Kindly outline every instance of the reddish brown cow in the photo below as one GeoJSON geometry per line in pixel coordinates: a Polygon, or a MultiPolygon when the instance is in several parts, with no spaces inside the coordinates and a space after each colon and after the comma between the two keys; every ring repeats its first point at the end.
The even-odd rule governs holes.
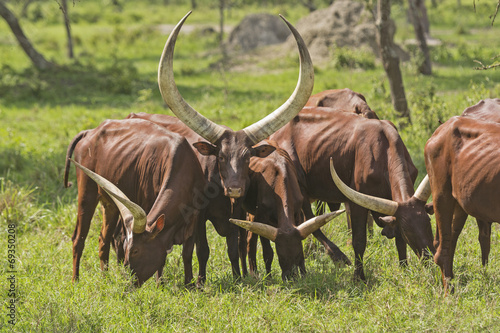
{"type": "Polygon", "coordinates": [[[65,185],[68,186],[69,160],[74,152],[74,159],[81,168],[77,169],[78,195],[78,210],[77,221],[73,237],[73,281],[79,279],[79,266],[86,238],[95,209],[100,200],[103,210],[103,220],[99,242],[99,253],[101,268],[105,269],[108,263],[110,243],[120,214],[126,230],[125,251],[125,264],[129,265],[139,286],[156,272],[161,274],[167,253],[174,244],[184,244],[183,255],[186,284],[192,281],[191,259],[194,243],[192,237],[193,231],[200,212],[196,194],[205,191],[205,181],[198,160],[187,142],[182,136],[171,132],[151,122],[137,119],[130,120],[109,120],[92,130],[83,131],[75,137],[68,148],[65,177],[65,185]]]}
{"type": "Polygon", "coordinates": [[[296,40],[299,49],[300,63],[300,74],[296,88],[291,97],[280,107],[260,121],[241,130],[236,132],[228,128],[214,123],[193,109],[182,97],[175,83],[173,67],[173,55],[175,43],[180,29],[190,13],[188,13],[178,24],[168,38],[159,64],[158,75],[159,88],[165,102],[179,119],[208,142],[198,142],[193,145],[203,155],[216,155],[222,185],[226,196],[233,198],[239,198],[245,194],[248,181],[248,167],[251,156],[264,157],[272,151],[269,147],[261,146],[254,148],[253,146],[266,138],[284,125],[298,113],[307,101],[313,88],[314,78],[314,69],[306,46],[296,29],[287,21],[283,18],[296,40]]]}
{"type": "MultiPolygon", "coordinates": [[[[347,202],[356,198],[351,196],[347,197],[337,187],[328,175],[330,158],[334,156],[334,163],[341,179],[358,191],[381,198],[392,199],[390,207],[385,206],[379,207],[361,202],[366,208],[350,202],[353,244],[355,255],[355,276],[365,280],[362,261],[366,245],[366,225],[368,209],[375,215],[377,224],[384,228],[382,233],[389,237],[395,236],[400,262],[406,262],[406,241],[418,256],[424,255],[429,256],[427,249],[434,250],[430,220],[424,208],[425,203],[414,196],[413,185],[418,171],[413,164],[403,143],[392,123],[375,119],[367,119],[354,114],[334,110],[330,108],[306,107],[286,126],[270,137],[288,152],[297,170],[305,176],[307,196],[309,200],[319,199],[328,202],[347,202]]],[[[307,212],[306,217],[312,216],[312,212],[307,212]]]]}
{"type": "Polygon", "coordinates": [[[302,224],[303,220],[302,208],[304,204],[304,199],[295,168],[287,152],[275,145],[275,143],[266,142],[276,147],[276,151],[264,159],[252,159],[250,163],[251,175],[251,182],[243,203],[245,210],[253,215],[256,222],[246,222],[238,221],[239,225],[255,233],[250,242],[249,254],[250,272],[256,272],[256,234],[261,235],[261,241],[263,248],[266,271],[270,274],[273,254],[268,239],[274,241],[282,273],[283,280],[296,275],[297,267],[302,275],[306,273],[302,245],[302,241],[311,233],[320,233],[319,240],[326,239],[328,244],[323,243],[330,252],[334,251],[336,256],[335,260],[350,264],[349,259],[332,243],[324,236],[319,228],[325,223],[341,213],[341,211],[321,216],[316,219],[312,219],[302,224]],[[261,223],[272,227],[262,228],[261,223]]]}
{"type": "MultiPolygon", "coordinates": [[[[500,123],[500,99],[490,99],[482,100],[477,104],[465,109],[461,116],[482,120],[500,123]]],[[[479,231],[478,239],[480,244],[481,250],[482,264],[487,265],[490,250],[491,238],[491,223],[476,218],[479,231]]],[[[439,233],[436,232],[434,245],[437,248],[439,244],[439,233]]]]}
{"type": "Polygon", "coordinates": [[[371,119],[378,119],[376,114],[368,105],[364,96],[347,88],[342,89],[334,89],[321,92],[311,96],[305,106],[314,107],[328,107],[348,112],[352,112],[361,115],[366,118],[371,119]]]}
{"type": "Polygon", "coordinates": [[[431,188],[439,242],[434,259],[441,269],[444,287],[447,291],[453,288],[449,283],[453,277],[453,259],[458,238],[468,215],[474,216],[479,220],[489,223],[500,220],[500,208],[497,203],[500,192],[500,156],[499,152],[500,132],[500,125],[492,122],[483,121],[466,117],[453,117],[436,130],[425,146],[425,160],[431,188]]]}

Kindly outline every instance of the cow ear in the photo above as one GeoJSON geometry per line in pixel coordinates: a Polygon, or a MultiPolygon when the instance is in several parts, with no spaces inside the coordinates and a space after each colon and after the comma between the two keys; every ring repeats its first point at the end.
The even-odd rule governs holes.
{"type": "Polygon", "coordinates": [[[386,225],[395,225],[396,221],[396,218],[393,216],[382,216],[384,217],[379,217],[379,221],[386,225]]]}
{"type": "Polygon", "coordinates": [[[435,214],[434,213],[433,203],[430,203],[425,205],[425,209],[427,213],[427,214],[431,215],[435,214]]]}
{"type": "Polygon", "coordinates": [[[150,232],[152,233],[152,238],[155,238],[163,229],[165,225],[165,215],[163,214],[159,217],[158,217],[156,221],[152,224],[150,228],[150,232]]]}
{"type": "Polygon", "coordinates": [[[217,154],[217,147],[207,142],[200,141],[192,144],[198,151],[201,154],[206,156],[215,155],[217,154]]]}
{"type": "Polygon", "coordinates": [[[276,150],[277,149],[273,146],[265,144],[252,148],[252,156],[263,158],[267,157],[270,154],[276,150]]]}

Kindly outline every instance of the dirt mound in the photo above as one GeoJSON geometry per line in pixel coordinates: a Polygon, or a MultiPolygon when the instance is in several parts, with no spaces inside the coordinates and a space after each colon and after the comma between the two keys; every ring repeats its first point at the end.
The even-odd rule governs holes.
{"type": "Polygon", "coordinates": [[[250,14],[243,19],[240,24],[233,29],[231,33],[227,44],[230,50],[235,51],[246,51],[254,49],[258,47],[282,43],[286,41],[287,37],[290,35],[290,31],[278,16],[267,14],[250,14]]]}
{"type": "MultiPolygon", "coordinates": [[[[310,52],[312,58],[314,62],[320,62],[330,58],[336,47],[365,48],[371,49],[378,57],[379,53],[376,41],[376,28],[372,13],[368,11],[363,3],[346,0],[337,0],[330,7],[312,12],[311,14],[301,19],[295,26],[301,34],[310,52]]],[[[288,37],[285,48],[292,50],[296,49],[296,44],[292,37],[288,37]]]]}

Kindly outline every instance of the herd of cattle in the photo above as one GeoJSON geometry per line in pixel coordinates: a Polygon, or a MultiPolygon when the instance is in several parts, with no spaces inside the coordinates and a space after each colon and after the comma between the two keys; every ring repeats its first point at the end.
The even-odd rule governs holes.
{"type": "Polygon", "coordinates": [[[461,116],[451,118],[437,129],[425,146],[426,177],[414,192],[414,185],[418,171],[392,122],[379,119],[362,95],[348,89],[330,90],[311,96],[314,79],[313,65],[304,42],[294,27],[284,19],[295,38],[299,49],[300,73],[295,91],[283,105],[258,122],[238,132],[214,123],[193,109],[182,97],[174,81],[173,58],[175,42],[188,13],[174,29],[167,41],[159,64],[158,79],[162,98],[177,117],[159,114],[133,113],[123,120],[106,120],[96,128],[80,132],[68,147],[64,182],[67,188],[71,161],[77,166],[78,202],[77,222],[73,235],[73,281],[77,280],[84,245],[97,204],[101,202],[103,218],[99,242],[99,256],[102,270],[108,266],[110,246],[115,248],[118,260],[129,266],[139,286],[155,274],[159,280],[167,255],[175,244],[181,245],[186,284],[193,283],[192,257],[195,246],[199,265],[198,284],[205,282],[209,251],[205,221],[210,220],[218,234],[226,238],[228,254],[235,278],[247,274],[246,255],[251,275],[256,271],[256,244],[260,235],[266,271],[270,272],[274,253],[269,241],[273,240],[284,280],[306,272],[302,242],[311,233],[320,241],[333,261],[351,264],[347,256],[321,232],[321,227],[343,212],[339,207],[344,202],[351,223],[356,277],[364,280],[363,259],[367,241],[367,217],[371,214],[385,237],[394,238],[401,265],[407,264],[407,243],[418,257],[434,259],[441,269],[445,289],[451,288],[453,259],[458,237],[469,214],[477,219],[483,264],[487,263],[490,247],[491,222],[500,220],[500,206],[495,203],[500,196],[500,99],[488,99],[466,109],[461,116]],[[327,203],[332,213],[315,216],[310,203],[317,200],[327,203]],[[435,213],[436,231],[433,237],[429,214],[435,213]],[[426,204],[431,194],[433,203],[426,204]]]}

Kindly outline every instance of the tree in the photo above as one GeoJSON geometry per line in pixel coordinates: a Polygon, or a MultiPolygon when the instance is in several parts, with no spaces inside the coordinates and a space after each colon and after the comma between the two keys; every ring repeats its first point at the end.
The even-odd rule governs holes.
{"type": "Polygon", "coordinates": [[[416,37],[417,42],[420,50],[423,56],[423,61],[419,65],[419,73],[426,75],[432,75],[432,68],[429,49],[427,44],[426,37],[429,33],[429,22],[427,18],[427,12],[425,6],[424,0],[409,0],[410,13],[412,20],[416,37]]]}
{"type": "Polygon", "coordinates": [[[399,112],[401,117],[405,117],[409,119],[409,112],[401,73],[399,65],[399,58],[395,50],[393,39],[393,32],[391,26],[390,16],[391,10],[391,4],[390,0],[378,0],[377,8],[378,16],[376,21],[377,31],[377,42],[380,49],[383,65],[389,81],[392,101],[393,106],[397,112],[399,112]]]}
{"type": "Polygon", "coordinates": [[[33,46],[22,30],[18,21],[16,17],[5,5],[4,1],[0,1],[0,15],[7,23],[14,34],[20,45],[24,51],[30,59],[35,67],[41,70],[52,68],[54,64],[46,60],[33,46]]]}
{"type": "Polygon", "coordinates": [[[67,43],[68,56],[70,59],[74,58],[73,47],[73,43],[72,39],[70,22],[67,4],[67,0],[61,0],[61,3],[59,4],[60,8],[63,13],[65,27],[67,35],[68,45],[67,43]]]}

